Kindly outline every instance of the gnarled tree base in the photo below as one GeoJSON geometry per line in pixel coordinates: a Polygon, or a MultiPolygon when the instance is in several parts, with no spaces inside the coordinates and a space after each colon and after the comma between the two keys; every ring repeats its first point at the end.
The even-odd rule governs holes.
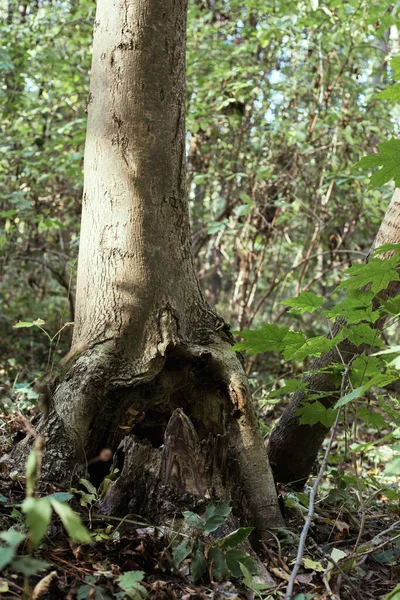
{"type": "Polygon", "coordinates": [[[113,515],[139,514],[153,523],[166,523],[188,508],[199,509],[212,500],[227,499],[232,502],[234,513],[240,522],[255,526],[260,537],[268,537],[269,530],[283,524],[265,449],[261,439],[247,381],[238,356],[231,352],[229,343],[217,339],[206,347],[198,345],[175,345],[153,361],[145,376],[139,376],[121,385],[112,375],[116,360],[105,344],[95,347],[75,362],[56,389],[52,408],[47,421],[42,420],[38,429],[45,436],[47,449],[43,464],[44,477],[70,484],[71,473],[84,475],[87,465],[98,484],[106,472],[102,473],[96,458],[105,447],[116,453],[120,472],[108,491],[103,503],[103,510],[113,515]]]}

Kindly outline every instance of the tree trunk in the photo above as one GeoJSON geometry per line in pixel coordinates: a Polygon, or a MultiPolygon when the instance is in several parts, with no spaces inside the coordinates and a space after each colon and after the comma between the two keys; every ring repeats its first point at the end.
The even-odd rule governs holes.
{"type": "Polygon", "coordinates": [[[55,388],[47,420],[42,419],[39,427],[46,439],[44,474],[53,480],[68,481],[73,471],[93,461],[104,447],[117,452],[121,473],[108,492],[103,508],[115,514],[138,513],[154,522],[171,518],[184,507],[201,505],[213,498],[231,499],[238,517],[256,526],[261,535],[269,528],[282,524],[274,484],[240,358],[231,349],[229,329],[204,301],[194,270],[185,183],[185,66],[186,0],[98,0],[94,32],[94,43],[85,156],[85,175],[73,345],[55,388]]]}
{"type": "MultiPolygon", "coordinates": [[[[276,482],[289,483],[296,489],[301,489],[304,485],[310,474],[312,467],[322,443],[329,430],[321,422],[314,425],[300,425],[297,414],[304,402],[306,395],[303,391],[296,392],[270,436],[268,447],[268,452],[271,465],[276,482]]],[[[396,189],[374,242],[371,251],[385,243],[400,243],[400,190],[396,189]]],[[[361,350],[346,340],[334,348],[313,361],[310,366],[310,371],[319,370],[343,359],[346,364],[361,350]]],[[[308,390],[323,392],[331,392],[333,394],[319,400],[326,407],[331,407],[337,402],[338,382],[333,379],[332,373],[319,373],[305,378],[308,390]]],[[[395,282],[379,296],[388,298],[397,295],[400,286],[395,282]]],[[[344,319],[338,319],[333,327],[332,336],[337,335],[346,322],[344,319]]],[[[378,328],[382,328],[385,320],[380,318],[374,325],[378,328]]]]}

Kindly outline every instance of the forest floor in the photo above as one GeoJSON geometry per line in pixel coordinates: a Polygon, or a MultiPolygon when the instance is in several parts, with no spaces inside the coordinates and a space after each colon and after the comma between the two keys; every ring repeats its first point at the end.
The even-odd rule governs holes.
{"type": "MultiPolygon", "coordinates": [[[[122,520],[100,514],[98,499],[82,494],[76,495],[68,501],[89,530],[93,540],[91,545],[77,543],[67,534],[59,517],[55,513],[45,536],[38,548],[32,550],[29,539],[32,524],[27,523],[20,507],[26,496],[25,480],[12,477],[3,466],[0,478],[0,597],[11,600],[16,598],[78,600],[87,599],[103,600],[132,598],[138,600],[146,597],[159,600],[183,600],[253,598],[257,597],[271,600],[285,597],[285,591],[296,556],[300,536],[307,514],[307,492],[297,493],[280,489],[287,528],[273,533],[274,542],[258,546],[258,556],[275,582],[272,587],[262,589],[262,578],[253,577],[245,570],[242,578],[229,577],[224,583],[217,582],[213,570],[209,567],[197,582],[193,584],[193,556],[189,556],[177,563],[174,551],[180,535],[171,536],[169,528],[157,527],[131,515],[122,520]],[[24,534],[13,543],[14,532],[24,534]]],[[[384,465],[375,460],[373,470],[366,460],[364,472],[354,473],[352,462],[331,467],[320,492],[293,595],[296,600],[330,599],[335,600],[400,599],[400,545],[399,492],[394,482],[383,489],[372,471],[383,470],[384,465]]],[[[7,415],[1,437],[0,456],[9,451],[19,422],[7,415]]],[[[205,557],[215,542],[214,533],[202,538],[205,557]]],[[[42,495],[59,492],[49,485],[42,495]]]]}

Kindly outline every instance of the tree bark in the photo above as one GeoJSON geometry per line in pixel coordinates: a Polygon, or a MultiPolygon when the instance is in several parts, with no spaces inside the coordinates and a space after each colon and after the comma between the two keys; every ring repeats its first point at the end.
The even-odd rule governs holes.
{"type": "MultiPolygon", "coordinates": [[[[288,406],[271,434],[268,445],[268,454],[276,482],[289,483],[296,489],[301,489],[304,485],[310,474],[322,443],[329,430],[321,422],[314,425],[301,425],[297,415],[306,398],[306,393],[298,390],[293,396],[288,406]]],[[[400,190],[396,189],[371,249],[370,255],[374,249],[386,243],[400,243],[400,190]]],[[[332,392],[332,394],[319,400],[326,407],[333,407],[337,400],[337,393],[340,388],[340,381],[336,380],[331,373],[324,372],[309,376],[304,379],[307,384],[307,391],[332,392]]],[[[313,361],[310,366],[310,371],[319,370],[343,359],[346,364],[361,350],[346,340],[333,349],[313,361]]],[[[379,296],[388,298],[397,295],[399,287],[396,281],[379,296]]],[[[333,327],[332,336],[336,336],[346,323],[345,319],[338,319],[333,327]]],[[[374,326],[381,329],[384,324],[384,319],[379,319],[374,326]]]]}
{"type": "Polygon", "coordinates": [[[256,526],[260,535],[265,535],[268,529],[282,524],[274,484],[240,357],[230,351],[231,339],[227,325],[209,308],[200,290],[193,263],[185,181],[185,66],[186,0],[99,0],[96,13],[86,147],[82,222],[76,298],[76,316],[72,348],[56,385],[47,420],[42,419],[39,428],[47,440],[43,474],[55,481],[69,480],[73,471],[94,460],[103,448],[110,448],[118,456],[121,473],[107,494],[103,509],[118,515],[134,511],[154,522],[171,518],[184,507],[201,505],[213,498],[231,499],[237,516],[256,526]]]}

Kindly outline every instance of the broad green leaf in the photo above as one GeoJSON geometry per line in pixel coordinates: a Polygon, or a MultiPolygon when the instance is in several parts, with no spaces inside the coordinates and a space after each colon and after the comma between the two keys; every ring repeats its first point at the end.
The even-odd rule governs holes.
{"type": "Polygon", "coordinates": [[[395,256],[388,259],[383,260],[376,258],[371,258],[367,264],[360,264],[354,265],[345,271],[351,277],[340,283],[337,289],[341,289],[345,287],[350,290],[353,289],[358,289],[367,285],[371,285],[371,289],[375,294],[384,289],[386,289],[391,282],[399,280],[399,275],[396,269],[399,261],[399,257],[395,256]]]}
{"type": "Polygon", "coordinates": [[[360,397],[364,394],[365,390],[365,386],[361,386],[359,387],[354,389],[349,393],[341,397],[336,403],[334,407],[334,408],[338,408],[345,405],[354,400],[360,397]]]}
{"type": "Polygon", "coordinates": [[[19,321],[12,327],[15,328],[29,328],[34,326],[34,324],[33,322],[25,321],[19,321]]]}
{"type": "Polygon", "coordinates": [[[399,253],[400,251],[400,243],[387,243],[380,246],[374,250],[373,254],[374,256],[387,253],[393,251],[399,253]]]}
{"type": "Polygon", "coordinates": [[[325,568],[321,565],[321,563],[305,557],[302,562],[304,567],[311,570],[318,572],[324,572],[325,568]]]}
{"type": "Polygon", "coordinates": [[[118,584],[121,588],[131,599],[135,600],[139,600],[147,595],[146,589],[141,583],[145,575],[143,571],[136,570],[138,571],[130,571],[126,572],[117,579],[118,584]]]}
{"type": "Polygon", "coordinates": [[[92,539],[88,531],[77,514],[66,504],[60,502],[52,498],[50,501],[52,506],[59,516],[68,534],[73,540],[83,544],[87,543],[88,544],[92,543],[92,539]]]}
{"type": "Polygon", "coordinates": [[[397,477],[400,476],[400,455],[396,455],[386,464],[384,472],[384,475],[392,477],[393,476],[397,477]]]}
{"type": "Polygon", "coordinates": [[[358,417],[365,422],[368,427],[373,427],[379,430],[383,428],[387,425],[387,421],[383,415],[370,409],[366,406],[360,406],[358,409],[358,417]]]}
{"type": "Polygon", "coordinates": [[[195,513],[191,511],[185,511],[181,514],[183,514],[186,520],[188,525],[194,527],[201,529],[203,529],[205,524],[205,520],[201,517],[195,513]]]}
{"type": "Polygon", "coordinates": [[[387,99],[393,101],[399,101],[400,99],[400,83],[395,83],[397,84],[392,85],[377,93],[374,97],[378,98],[387,99]]]}
{"type": "Polygon", "coordinates": [[[308,357],[317,357],[328,351],[332,348],[332,340],[330,340],[324,336],[316,336],[291,346],[288,345],[284,352],[284,356],[286,360],[302,360],[308,357]]]}
{"type": "Polygon", "coordinates": [[[211,503],[207,505],[205,515],[205,519],[204,532],[210,533],[216,530],[220,525],[224,524],[232,509],[228,501],[224,501],[216,503],[211,503]]]}
{"type": "Polygon", "coordinates": [[[244,350],[249,354],[253,354],[262,353],[268,351],[280,351],[284,349],[285,345],[283,340],[289,332],[289,328],[285,326],[281,327],[275,324],[263,324],[260,330],[253,330],[245,329],[239,333],[243,337],[243,341],[235,344],[232,348],[233,351],[240,351],[244,350]]]}
{"type": "Polygon", "coordinates": [[[94,495],[95,497],[97,494],[97,490],[93,484],[89,481],[86,479],[83,478],[79,479],[79,481],[88,491],[89,493],[94,495]]]}
{"type": "Polygon", "coordinates": [[[10,546],[14,548],[14,549],[17,548],[20,543],[26,539],[26,535],[25,534],[20,532],[13,529],[8,529],[8,530],[0,532],[0,539],[4,541],[10,546]]]}
{"type": "Polygon", "coordinates": [[[400,140],[392,139],[379,145],[380,150],[380,154],[368,155],[361,159],[355,166],[359,168],[369,168],[377,166],[381,166],[381,169],[375,172],[370,179],[370,185],[374,187],[380,187],[392,179],[394,179],[396,187],[400,187],[400,140]]]}
{"type": "Polygon", "coordinates": [[[17,571],[28,577],[32,576],[37,574],[44,569],[47,569],[50,565],[48,562],[28,556],[19,556],[12,561],[12,568],[17,571]]]}
{"type": "Polygon", "coordinates": [[[208,555],[208,560],[212,566],[212,574],[216,581],[222,582],[228,579],[230,573],[227,566],[225,553],[221,552],[221,551],[216,545],[210,548],[208,555]]]}
{"type": "Polygon", "coordinates": [[[399,295],[394,298],[391,298],[385,301],[381,301],[382,308],[388,313],[395,316],[400,315],[400,295],[399,295]]]}
{"type": "Polygon", "coordinates": [[[233,577],[238,578],[242,578],[242,573],[239,562],[245,565],[252,575],[256,575],[257,571],[253,560],[249,554],[242,550],[237,549],[233,549],[226,552],[226,556],[227,566],[233,577]]]}
{"type": "Polygon", "coordinates": [[[324,312],[328,318],[334,319],[337,317],[342,317],[346,318],[348,324],[354,324],[363,321],[374,323],[379,317],[379,311],[375,310],[372,303],[374,296],[374,292],[367,290],[352,289],[348,291],[348,298],[337,304],[331,309],[324,312]]]}
{"type": "Polygon", "coordinates": [[[0,494],[0,503],[7,503],[8,501],[8,499],[2,494],[0,494]]]}
{"type": "Polygon", "coordinates": [[[331,408],[325,408],[318,400],[314,402],[305,402],[303,406],[299,409],[297,414],[300,416],[299,423],[303,425],[314,425],[319,422],[323,424],[325,427],[329,428],[334,422],[337,414],[335,410],[331,408]]]}
{"type": "Polygon", "coordinates": [[[254,529],[253,527],[249,527],[245,528],[239,528],[229,534],[219,542],[220,547],[225,549],[230,548],[235,548],[246,540],[250,535],[254,529]]]}
{"type": "Polygon", "coordinates": [[[68,492],[56,492],[45,497],[48,499],[55,499],[61,502],[66,502],[73,498],[73,494],[68,492]]]}
{"type": "Polygon", "coordinates": [[[252,587],[253,578],[252,575],[247,567],[243,563],[239,562],[239,566],[242,573],[243,579],[243,583],[248,587],[251,589],[252,587]]]}
{"type": "Polygon", "coordinates": [[[318,296],[311,292],[302,292],[299,296],[282,301],[281,300],[281,304],[292,307],[290,313],[301,314],[308,312],[311,313],[320,308],[323,303],[323,297],[318,296]]]}
{"type": "Polygon", "coordinates": [[[7,546],[0,545],[0,572],[9,564],[10,564],[13,559],[15,555],[16,549],[15,547],[7,546]]]}
{"type": "Polygon", "coordinates": [[[204,545],[202,542],[198,542],[198,545],[190,565],[190,573],[192,578],[194,582],[198,581],[205,573],[207,569],[207,563],[204,554],[204,545]]]}
{"type": "Polygon", "coordinates": [[[35,326],[41,326],[45,324],[45,320],[44,322],[41,318],[39,318],[34,321],[20,321],[16,323],[13,327],[16,328],[29,328],[35,326]]]}
{"type": "Polygon", "coordinates": [[[400,79],[400,56],[396,56],[391,59],[390,63],[390,67],[393,71],[393,79],[398,80],[400,79]]]}
{"type": "Polygon", "coordinates": [[[377,333],[378,333],[376,329],[372,327],[367,323],[359,323],[354,325],[344,328],[343,332],[347,338],[351,342],[356,346],[364,345],[371,346],[371,347],[376,346],[380,347],[384,344],[377,333]]]}
{"type": "Polygon", "coordinates": [[[179,566],[182,561],[190,555],[193,549],[194,544],[194,540],[190,538],[190,539],[185,540],[180,544],[176,547],[173,553],[173,559],[176,566],[179,566]]]}
{"type": "Polygon", "coordinates": [[[39,545],[46,533],[51,519],[51,504],[49,498],[40,498],[28,497],[23,502],[21,510],[26,516],[26,521],[30,534],[32,543],[34,547],[39,545]]]}
{"type": "Polygon", "coordinates": [[[337,548],[334,548],[331,552],[331,558],[337,562],[341,560],[347,556],[347,553],[344,551],[337,548]]]}

